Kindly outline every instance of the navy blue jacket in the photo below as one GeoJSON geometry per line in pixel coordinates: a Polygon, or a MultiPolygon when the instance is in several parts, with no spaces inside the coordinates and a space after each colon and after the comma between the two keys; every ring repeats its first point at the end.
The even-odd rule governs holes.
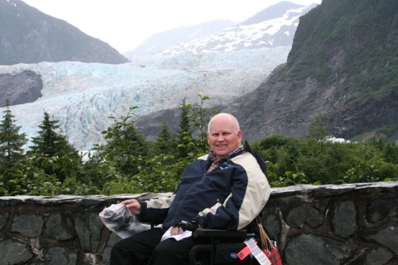
{"type": "Polygon", "coordinates": [[[147,202],[141,202],[141,207],[140,220],[149,222],[162,223],[164,230],[176,225],[182,220],[190,222],[195,221],[200,224],[205,228],[219,228],[231,230],[235,230],[243,228],[249,224],[261,211],[265,205],[270,195],[270,188],[266,177],[259,167],[255,158],[249,153],[245,152],[229,159],[211,172],[206,173],[211,163],[210,159],[208,155],[202,156],[187,166],[182,175],[181,181],[176,192],[171,197],[154,199],[147,202]]]}

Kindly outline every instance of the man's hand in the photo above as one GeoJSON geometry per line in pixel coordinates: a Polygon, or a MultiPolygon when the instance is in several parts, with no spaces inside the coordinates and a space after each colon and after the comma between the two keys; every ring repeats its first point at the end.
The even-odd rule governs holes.
{"type": "Polygon", "coordinates": [[[126,206],[130,211],[132,213],[135,215],[138,215],[140,213],[141,207],[140,203],[135,199],[130,199],[128,200],[122,201],[121,203],[126,205],[126,206]]]}
{"type": "Polygon", "coordinates": [[[185,231],[180,227],[176,226],[172,226],[174,227],[171,227],[170,232],[171,235],[179,235],[183,233],[185,231]]]}
{"type": "Polygon", "coordinates": [[[192,222],[192,223],[185,221],[181,221],[180,223],[175,226],[172,226],[170,230],[170,234],[173,235],[179,235],[183,233],[183,232],[187,230],[192,231],[193,231],[197,228],[202,226],[196,223],[192,222]]]}

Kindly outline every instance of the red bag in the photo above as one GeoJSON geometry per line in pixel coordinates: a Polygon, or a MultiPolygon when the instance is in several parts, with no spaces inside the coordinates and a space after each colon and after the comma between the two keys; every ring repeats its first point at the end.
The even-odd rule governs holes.
{"type": "Polygon", "coordinates": [[[282,262],[279,252],[278,248],[276,247],[275,246],[272,250],[268,250],[264,249],[263,251],[270,261],[272,265],[283,265],[282,262]]]}
{"type": "Polygon", "coordinates": [[[279,250],[275,244],[271,241],[263,227],[258,217],[257,221],[260,237],[261,248],[271,263],[273,265],[283,265],[282,262],[280,255],[279,250]]]}

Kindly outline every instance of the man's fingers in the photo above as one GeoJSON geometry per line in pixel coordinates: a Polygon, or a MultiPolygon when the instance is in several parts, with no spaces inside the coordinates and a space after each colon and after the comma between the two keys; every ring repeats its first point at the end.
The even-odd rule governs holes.
{"type": "Polygon", "coordinates": [[[130,200],[125,200],[120,203],[125,204],[127,205],[137,201],[136,199],[128,199],[130,200]]]}
{"type": "Polygon", "coordinates": [[[183,229],[180,227],[172,227],[170,231],[170,234],[173,235],[178,235],[183,233],[183,229]]]}
{"type": "Polygon", "coordinates": [[[140,212],[140,203],[135,199],[131,199],[123,201],[121,203],[126,205],[126,206],[129,210],[131,212],[134,214],[139,214],[140,212]]]}

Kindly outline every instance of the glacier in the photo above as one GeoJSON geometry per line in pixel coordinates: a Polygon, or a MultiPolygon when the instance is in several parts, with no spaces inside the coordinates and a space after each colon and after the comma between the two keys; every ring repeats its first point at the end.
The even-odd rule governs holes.
{"type": "MultiPolygon", "coordinates": [[[[199,99],[198,94],[210,97],[206,107],[227,104],[237,98],[256,89],[266,78],[276,66],[286,62],[291,46],[280,46],[273,48],[245,49],[223,53],[167,55],[158,55],[130,58],[131,62],[117,65],[93,63],[71,62],[61,62],[57,63],[43,62],[36,64],[20,64],[9,66],[0,66],[0,74],[9,74],[13,75],[28,70],[40,74],[43,82],[42,97],[34,102],[11,106],[10,110],[15,117],[16,124],[21,127],[21,132],[26,133],[28,140],[36,136],[44,117],[44,112],[48,112],[52,120],[58,120],[62,134],[67,136],[70,143],[79,150],[91,150],[94,144],[104,144],[101,132],[109,127],[113,121],[110,116],[116,117],[125,116],[131,106],[139,107],[132,113],[137,117],[155,112],[180,106],[184,97],[187,103],[196,103],[199,99]]],[[[5,112],[5,108],[0,108],[1,112],[5,112]]]]}

